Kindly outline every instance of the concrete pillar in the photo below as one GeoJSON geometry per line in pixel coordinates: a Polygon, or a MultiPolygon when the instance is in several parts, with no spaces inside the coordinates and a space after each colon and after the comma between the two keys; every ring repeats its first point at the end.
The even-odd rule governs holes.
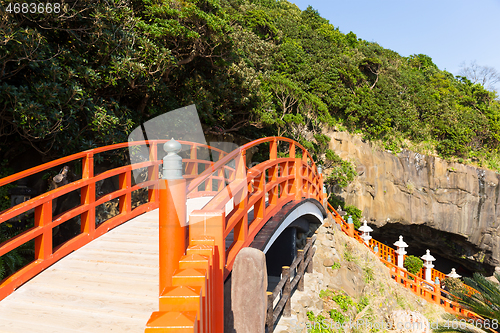
{"type": "Polygon", "coordinates": [[[430,251],[431,250],[427,249],[426,254],[421,257],[423,261],[424,275],[425,280],[431,283],[433,282],[431,277],[432,269],[435,266],[431,263],[436,260],[431,254],[430,256],[430,251]]]}
{"type": "Polygon", "coordinates": [[[266,259],[264,253],[259,250],[252,248],[243,248],[236,256],[232,271],[231,282],[231,295],[232,309],[234,320],[234,329],[236,333],[264,333],[267,309],[267,280],[266,259]]]}
{"type": "Polygon", "coordinates": [[[406,247],[408,247],[408,243],[407,245],[403,240],[403,236],[399,235],[399,240],[392,245],[395,245],[397,248],[397,250],[395,251],[397,255],[397,263],[398,267],[403,268],[404,268],[404,256],[407,252],[405,250],[406,247]]]}

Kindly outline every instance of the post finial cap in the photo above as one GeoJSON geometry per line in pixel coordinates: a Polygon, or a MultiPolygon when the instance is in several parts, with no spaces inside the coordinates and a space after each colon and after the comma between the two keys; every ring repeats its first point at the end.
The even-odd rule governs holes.
{"type": "Polygon", "coordinates": [[[172,138],[172,139],[164,144],[163,148],[166,153],[177,153],[181,151],[182,147],[182,145],[177,141],[172,138]]]}

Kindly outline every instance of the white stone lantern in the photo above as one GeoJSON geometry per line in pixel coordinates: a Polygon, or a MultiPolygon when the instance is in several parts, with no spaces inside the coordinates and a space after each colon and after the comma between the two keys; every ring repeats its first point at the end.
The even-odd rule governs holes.
{"type": "Polygon", "coordinates": [[[367,245],[369,245],[369,241],[372,237],[371,235],[370,237],[370,232],[374,231],[373,230],[372,228],[367,225],[367,221],[365,219],[363,223],[363,224],[358,230],[362,232],[361,237],[367,245]]]}
{"type": "Polygon", "coordinates": [[[397,257],[397,263],[398,267],[403,268],[404,268],[404,256],[407,252],[404,250],[409,246],[403,241],[403,237],[401,234],[399,237],[399,240],[393,244],[393,245],[397,247],[396,251],[395,251],[398,256],[397,257]]]}
{"type": "Polygon", "coordinates": [[[426,254],[421,257],[423,261],[424,272],[424,276],[425,280],[431,283],[433,282],[431,276],[432,268],[435,266],[431,263],[436,260],[431,254],[430,256],[430,251],[431,250],[427,249],[426,254]]]}
{"type": "Polygon", "coordinates": [[[455,268],[452,268],[451,272],[447,275],[446,276],[450,278],[458,278],[462,277],[460,275],[456,273],[455,268]]]}

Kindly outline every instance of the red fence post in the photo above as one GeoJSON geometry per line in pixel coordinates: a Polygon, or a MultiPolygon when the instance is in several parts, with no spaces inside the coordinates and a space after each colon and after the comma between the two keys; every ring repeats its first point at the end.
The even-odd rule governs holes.
{"type": "MultiPolygon", "coordinates": [[[[81,232],[86,233],[92,235],[95,229],[95,207],[90,207],[86,212],[82,213],[81,218],[81,232]]],[[[93,182],[81,188],[81,205],[92,205],[95,201],[95,182],[91,181],[93,182]]],[[[90,179],[94,177],[93,153],[91,151],[87,156],[83,158],[82,165],[82,179],[90,179]]]]}
{"type": "MultiPolygon", "coordinates": [[[[158,195],[158,185],[153,185],[148,187],[148,202],[156,202],[159,200],[158,195]]],[[[157,162],[157,144],[158,143],[154,142],[149,146],[149,160],[153,162],[157,162]]],[[[153,165],[155,166],[148,167],[148,180],[157,180],[159,171],[158,165],[153,165]]]]}
{"type": "Polygon", "coordinates": [[[35,238],[35,260],[42,260],[49,259],[52,254],[52,229],[50,225],[52,221],[52,200],[50,200],[35,208],[35,227],[43,227],[43,233],[39,236],[35,238]]]}

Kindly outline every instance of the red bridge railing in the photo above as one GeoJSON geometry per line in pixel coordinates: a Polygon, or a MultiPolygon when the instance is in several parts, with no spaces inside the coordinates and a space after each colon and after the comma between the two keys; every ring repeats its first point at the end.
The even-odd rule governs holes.
{"type": "Polygon", "coordinates": [[[262,226],[287,203],[305,198],[314,198],[323,202],[322,179],[313,160],[305,148],[292,140],[280,137],[272,137],[253,141],[233,151],[206,170],[190,183],[187,193],[188,198],[201,189],[210,191],[214,181],[224,175],[227,183],[201,210],[193,211],[189,217],[189,243],[184,255],[179,258],[177,268],[171,276],[166,276],[165,288],[160,291],[160,302],[159,311],[153,313],[147,325],[146,332],[224,332],[224,280],[230,273],[237,253],[244,247],[249,246],[262,226]],[[269,159],[253,167],[247,168],[246,154],[249,149],[261,144],[269,144],[269,159]],[[278,149],[278,143],[285,145],[278,149]],[[232,240],[228,239],[229,234],[233,236],[232,240]],[[235,166],[231,171],[226,168],[235,166]]]}
{"type": "MultiPolygon", "coordinates": [[[[158,185],[159,166],[163,162],[158,157],[158,146],[168,140],[154,140],[123,143],[89,150],[49,162],[4,178],[0,179],[0,186],[6,185],[29,176],[71,163],[78,163],[81,159],[81,179],[42,194],[0,213],[0,224],[5,223],[11,219],[25,215],[29,210],[34,210],[34,226],[14,237],[0,244],[0,257],[28,242],[34,240],[35,250],[34,261],[0,282],[0,300],[7,296],[18,287],[55,262],[115,227],[147,211],[158,208],[159,204],[158,185]],[[98,174],[94,173],[95,166],[94,157],[101,153],[118,151],[122,148],[146,146],[148,154],[147,160],[142,162],[115,168],[98,174]],[[80,217],[81,229],[78,235],[58,246],[53,246],[53,229],[65,222],[80,217]],[[53,216],[53,201],[73,191],[78,191],[81,198],[80,204],[56,216],[53,216]],[[96,226],[96,207],[115,199],[119,201],[118,206],[119,214],[96,226]],[[117,176],[119,188],[114,192],[98,197],[96,190],[96,183],[117,176]],[[143,188],[148,188],[148,202],[132,208],[132,193],[143,188]],[[147,180],[134,184],[132,178],[132,170],[147,168],[147,180]]],[[[186,172],[185,178],[190,181],[197,176],[195,171],[208,168],[215,162],[196,158],[197,150],[206,149],[217,154],[220,159],[227,155],[225,151],[205,145],[191,142],[179,141],[184,145],[189,147],[190,157],[184,160],[186,172]]],[[[209,180],[218,179],[217,175],[210,175],[209,180]]]]}
{"type": "MultiPolygon", "coordinates": [[[[257,140],[241,147],[230,153],[201,144],[179,141],[183,145],[189,147],[187,156],[183,159],[184,177],[188,185],[186,197],[213,196],[212,200],[201,210],[192,212],[189,218],[189,244],[176,264],[176,269],[165,285],[160,294],[160,311],[153,314],[145,331],[188,332],[221,332],[223,328],[223,282],[230,272],[236,255],[240,249],[249,245],[262,226],[287,203],[305,198],[313,198],[323,202],[322,179],[312,158],[303,146],[288,138],[274,137],[257,140]],[[247,166],[247,150],[263,144],[268,145],[268,159],[255,166],[247,166]],[[207,149],[218,154],[217,162],[197,158],[201,149],[207,149]],[[233,239],[226,251],[226,241],[231,233],[233,239]]],[[[20,234],[0,244],[0,257],[34,239],[35,245],[34,261],[0,282],[0,300],[31,278],[66,255],[74,251],[113,228],[145,212],[159,207],[162,182],[159,178],[159,166],[163,163],[158,157],[158,146],[168,140],[155,140],[124,143],[89,150],[50,162],[1,179],[0,186],[70,163],[81,163],[81,178],[68,184],[42,194],[0,213],[0,224],[27,214],[30,210],[34,210],[34,226],[20,234]],[[146,146],[148,156],[144,161],[116,168],[95,175],[94,158],[101,153],[111,152],[137,146],[146,146]],[[52,237],[54,228],[74,218],[80,218],[80,234],[55,247],[52,237]],[[80,195],[80,204],[53,217],[53,201],[73,191],[80,195]],[[97,207],[113,200],[118,201],[118,214],[98,225],[95,220],[97,207]],[[118,176],[118,189],[101,197],[96,191],[97,183],[118,176]],[[132,207],[132,193],[146,188],[148,193],[148,201],[136,207],[132,207]],[[147,170],[147,178],[143,181],[135,184],[132,174],[136,169],[147,170]]]]}
{"type": "MultiPolygon", "coordinates": [[[[473,317],[478,317],[477,315],[467,310],[460,307],[459,304],[453,301],[453,296],[448,292],[440,288],[440,286],[426,281],[423,277],[423,268],[416,274],[411,274],[405,269],[398,266],[396,260],[397,254],[394,249],[372,238],[367,245],[361,237],[359,231],[355,230],[352,232],[354,238],[365,245],[389,268],[392,279],[409,289],[414,293],[431,303],[434,303],[444,307],[447,312],[456,313],[466,316],[473,317]],[[376,245],[378,248],[377,252],[373,251],[376,245]]],[[[344,232],[349,236],[349,226],[337,211],[328,203],[328,208],[330,216],[339,224],[344,232]]],[[[433,282],[437,276],[441,281],[447,278],[445,274],[432,268],[431,274],[433,282]]],[[[466,285],[463,286],[472,293],[478,292],[466,285]]]]}

